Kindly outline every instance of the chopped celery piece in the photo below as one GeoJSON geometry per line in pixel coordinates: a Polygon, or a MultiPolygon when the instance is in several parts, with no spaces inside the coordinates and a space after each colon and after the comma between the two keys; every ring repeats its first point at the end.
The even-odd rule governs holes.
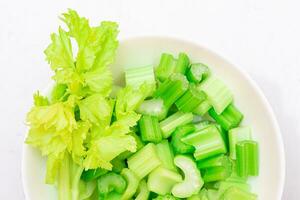
{"type": "Polygon", "coordinates": [[[220,200],[255,200],[257,199],[257,195],[253,194],[254,193],[247,192],[236,187],[230,187],[230,188],[226,190],[226,191],[220,198],[220,200]]]}
{"type": "Polygon", "coordinates": [[[136,192],[139,185],[139,183],[140,179],[136,176],[134,172],[127,168],[126,168],[122,170],[121,174],[126,180],[127,185],[126,189],[123,194],[121,199],[123,200],[127,200],[131,198],[136,192]]]}
{"type": "Polygon", "coordinates": [[[149,174],[147,185],[149,190],[158,194],[163,195],[170,193],[173,186],[177,183],[181,182],[182,180],[182,178],[180,174],[171,170],[167,169],[163,167],[160,167],[156,169],[149,174]]]}
{"type": "Polygon", "coordinates": [[[177,73],[185,74],[188,68],[189,68],[190,62],[188,56],[184,53],[179,53],[176,65],[174,70],[176,74],[177,73]]]}
{"type": "Polygon", "coordinates": [[[221,154],[223,155],[218,155],[213,157],[202,160],[197,162],[197,165],[198,169],[201,169],[213,167],[224,167],[231,166],[231,162],[227,155],[221,154]]]}
{"type": "Polygon", "coordinates": [[[143,83],[154,84],[154,85],[156,84],[154,75],[153,66],[143,66],[145,67],[130,68],[126,69],[125,72],[125,79],[126,85],[132,86],[135,89],[140,87],[143,83]]]}
{"type": "Polygon", "coordinates": [[[188,82],[185,76],[177,73],[178,74],[174,74],[167,79],[162,83],[154,93],[154,97],[162,99],[166,108],[169,109],[175,101],[181,97],[185,92],[188,88],[188,82]]]}
{"type": "Polygon", "coordinates": [[[172,189],[172,193],[175,197],[182,198],[187,198],[199,192],[204,183],[201,177],[201,173],[200,172],[197,168],[196,164],[190,157],[181,155],[179,155],[175,157],[174,161],[175,165],[181,169],[183,171],[184,175],[184,180],[181,182],[174,185],[172,189]]]}
{"type": "Polygon", "coordinates": [[[107,173],[108,171],[108,170],[100,168],[96,168],[98,169],[93,169],[85,171],[83,171],[81,175],[81,179],[87,182],[87,181],[91,181],[96,179],[101,176],[107,173]]]}
{"type": "Polygon", "coordinates": [[[228,133],[229,141],[229,145],[230,155],[231,159],[236,159],[236,144],[239,142],[246,140],[251,140],[251,128],[249,127],[239,127],[231,129],[230,129],[228,133]]]}
{"type": "Polygon", "coordinates": [[[163,53],[161,56],[160,62],[155,72],[157,79],[163,82],[164,81],[170,76],[172,75],[176,66],[176,60],[171,54],[163,53]]]}
{"type": "Polygon", "coordinates": [[[196,109],[198,105],[205,100],[206,97],[204,93],[198,90],[196,86],[194,84],[190,84],[189,87],[189,89],[175,102],[176,107],[177,105],[178,110],[185,112],[191,112],[195,109],[196,109]]]}
{"type": "Polygon", "coordinates": [[[242,177],[253,176],[258,176],[259,172],[259,156],[258,143],[254,141],[246,140],[247,141],[238,142],[236,145],[236,150],[237,170],[237,174],[242,177]]]}
{"type": "Polygon", "coordinates": [[[192,64],[190,68],[186,74],[187,77],[190,82],[194,83],[198,83],[200,82],[209,76],[210,72],[209,68],[205,65],[201,63],[194,63],[196,64],[192,64]]]}
{"type": "Polygon", "coordinates": [[[243,114],[232,104],[230,104],[221,114],[217,114],[215,110],[213,108],[209,110],[209,115],[219,124],[227,131],[238,126],[242,120],[243,118],[243,114]]]}
{"type": "Polygon", "coordinates": [[[187,124],[191,122],[192,122],[193,118],[193,114],[191,113],[184,113],[179,111],[172,115],[160,122],[160,126],[162,131],[163,138],[168,138],[176,128],[176,127],[187,124]]]}
{"type": "Polygon", "coordinates": [[[123,169],[127,167],[124,159],[119,159],[121,158],[118,157],[114,158],[111,162],[111,163],[113,166],[112,171],[117,172],[115,173],[120,173],[123,169]]]}
{"type": "Polygon", "coordinates": [[[147,186],[147,184],[145,180],[142,180],[139,185],[137,192],[137,194],[135,198],[135,200],[148,200],[150,192],[147,186]]]}
{"type": "Polygon", "coordinates": [[[202,176],[203,179],[205,183],[210,182],[212,182],[224,180],[228,177],[230,176],[232,168],[231,170],[231,168],[227,166],[228,167],[212,167],[206,168],[201,170],[202,176]]]}
{"type": "Polygon", "coordinates": [[[99,200],[101,199],[105,200],[106,199],[108,200],[110,195],[116,193],[120,195],[121,194],[125,191],[126,187],[126,182],[124,178],[120,175],[113,172],[110,172],[106,174],[101,176],[100,177],[98,180],[98,188],[99,200]]]}
{"type": "Polygon", "coordinates": [[[211,200],[213,199],[209,199],[208,196],[208,190],[204,188],[203,187],[199,193],[192,196],[186,199],[189,200],[211,200]]]}
{"type": "Polygon", "coordinates": [[[129,158],[128,157],[128,161],[127,161],[129,169],[131,169],[141,180],[157,167],[161,164],[156,152],[156,147],[153,143],[149,143],[129,158]]]}
{"type": "Polygon", "coordinates": [[[97,182],[95,180],[87,182],[86,182],[82,180],[80,180],[79,185],[79,200],[85,200],[90,198],[88,197],[91,197],[96,190],[95,190],[97,186],[97,182]]]}
{"type": "Polygon", "coordinates": [[[168,140],[164,140],[162,141],[156,145],[157,154],[161,162],[163,167],[170,170],[177,171],[177,169],[174,163],[174,154],[171,148],[170,147],[168,140]]]}
{"type": "Polygon", "coordinates": [[[176,154],[180,154],[193,153],[195,150],[195,148],[191,145],[186,144],[181,141],[182,138],[195,131],[195,125],[193,124],[188,124],[175,128],[177,129],[173,132],[171,142],[173,148],[176,154]]]}
{"type": "Polygon", "coordinates": [[[211,105],[208,100],[205,100],[201,102],[193,111],[193,113],[198,115],[202,116],[208,112],[211,108],[211,105]]]}
{"type": "Polygon", "coordinates": [[[236,187],[242,190],[246,191],[250,191],[250,189],[251,189],[249,184],[245,183],[229,181],[221,181],[219,187],[218,192],[218,196],[221,197],[224,193],[228,189],[232,187],[236,187]]]}
{"type": "Polygon", "coordinates": [[[162,139],[162,135],[159,122],[157,117],[143,115],[139,121],[139,125],[141,134],[141,137],[144,142],[154,142],[156,143],[161,141],[162,139]]]}
{"type": "Polygon", "coordinates": [[[209,200],[218,200],[218,191],[217,190],[209,189],[207,191],[207,196],[209,200]]]}
{"type": "Polygon", "coordinates": [[[146,100],[141,104],[137,110],[138,113],[145,115],[153,116],[158,118],[160,120],[164,119],[166,117],[168,109],[164,106],[164,103],[162,99],[149,99],[151,100],[146,100]]]}
{"type": "Polygon", "coordinates": [[[210,76],[204,81],[200,84],[199,89],[203,91],[207,96],[207,98],[209,102],[213,107],[217,114],[221,114],[230,103],[232,103],[233,99],[233,95],[229,88],[219,79],[213,76],[210,76]]]}
{"type": "Polygon", "coordinates": [[[210,125],[208,127],[196,132],[182,138],[182,141],[187,144],[192,145],[194,146],[196,150],[195,151],[194,156],[196,160],[200,160],[203,159],[220,154],[225,153],[226,153],[226,148],[223,140],[219,131],[216,127],[215,125],[210,125]]]}

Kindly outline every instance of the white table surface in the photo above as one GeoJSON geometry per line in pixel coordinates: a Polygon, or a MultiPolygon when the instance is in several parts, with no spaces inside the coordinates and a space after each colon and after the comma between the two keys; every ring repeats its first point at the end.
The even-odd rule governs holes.
{"type": "Polygon", "coordinates": [[[300,151],[300,46],[300,5],[297,0],[229,0],[225,1],[186,0],[81,0],[35,0],[0,0],[0,129],[0,199],[12,200],[19,199],[24,199],[21,180],[21,154],[25,128],[24,122],[25,114],[30,108],[33,92],[44,87],[50,78],[51,73],[47,64],[44,60],[43,51],[49,41],[49,34],[57,29],[59,22],[57,16],[68,8],[76,9],[80,14],[88,17],[93,25],[101,20],[114,20],[120,22],[120,37],[125,38],[137,35],[166,35],[178,37],[194,41],[207,47],[226,58],[234,64],[248,72],[261,88],[274,109],[281,128],[285,147],[287,165],[286,182],[283,200],[296,200],[300,198],[299,180],[300,176],[300,163],[299,159],[300,151]]]}

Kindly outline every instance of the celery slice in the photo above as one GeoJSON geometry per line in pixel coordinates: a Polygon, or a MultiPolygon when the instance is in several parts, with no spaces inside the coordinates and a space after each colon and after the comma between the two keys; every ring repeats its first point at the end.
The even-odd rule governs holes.
{"type": "Polygon", "coordinates": [[[193,114],[191,113],[184,113],[179,111],[172,115],[160,122],[160,126],[162,131],[163,138],[168,138],[176,128],[176,127],[184,125],[189,123],[192,122],[193,118],[193,114]]]}
{"type": "Polygon", "coordinates": [[[251,128],[249,127],[236,127],[238,128],[230,129],[228,133],[229,139],[229,145],[230,155],[231,159],[236,159],[236,144],[239,142],[246,140],[251,140],[251,128]]]}
{"type": "Polygon", "coordinates": [[[202,102],[205,100],[206,96],[203,92],[199,91],[195,85],[190,83],[189,88],[175,103],[176,107],[177,105],[178,110],[180,110],[184,112],[191,112],[199,106],[201,102],[202,102]]]}
{"type": "Polygon", "coordinates": [[[208,100],[205,100],[201,102],[193,111],[193,113],[198,115],[202,116],[208,112],[211,108],[212,107],[208,100]]]}
{"type": "Polygon", "coordinates": [[[162,136],[160,126],[158,120],[158,118],[156,117],[151,116],[143,115],[139,121],[139,124],[141,135],[142,140],[146,142],[154,142],[156,143],[161,141],[162,140],[162,136]]]}
{"type": "Polygon", "coordinates": [[[258,176],[259,172],[259,156],[258,143],[254,141],[248,140],[240,142],[239,141],[236,145],[236,150],[237,170],[237,174],[242,177],[253,176],[258,176]]]}
{"type": "Polygon", "coordinates": [[[209,115],[219,124],[227,131],[238,126],[242,120],[243,118],[243,114],[232,104],[230,104],[221,114],[217,114],[215,110],[213,108],[209,110],[209,115]]]}
{"type": "Polygon", "coordinates": [[[166,117],[168,109],[164,106],[164,103],[162,99],[149,99],[151,100],[146,100],[141,104],[137,110],[138,113],[145,115],[153,116],[158,118],[160,120],[164,119],[166,117]]]}
{"type": "Polygon", "coordinates": [[[215,125],[210,125],[210,126],[194,133],[182,138],[182,141],[187,144],[192,145],[194,146],[196,150],[195,151],[194,156],[196,160],[200,160],[203,159],[220,154],[225,153],[226,153],[226,148],[223,140],[219,131],[216,127],[215,125]]]}
{"type": "Polygon", "coordinates": [[[163,53],[161,56],[160,62],[155,72],[156,76],[159,80],[163,82],[164,81],[173,73],[176,65],[176,60],[171,54],[163,53]]]}
{"type": "Polygon", "coordinates": [[[201,173],[200,172],[197,168],[196,163],[190,158],[187,156],[179,155],[175,157],[174,161],[176,166],[180,168],[183,171],[184,175],[184,180],[181,182],[174,185],[172,189],[172,193],[175,197],[182,198],[187,198],[199,192],[204,183],[201,177],[201,173]]]}
{"type": "Polygon", "coordinates": [[[219,79],[213,76],[209,76],[205,81],[200,84],[199,89],[203,91],[207,96],[207,98],[209,102],[213,107],[217,114],[221,114],[230,103],[232,103],[233,99],[233,95],[229,88],[219,79]]]}
{"type": "Polygon", "coordinates": [[[169,194],[170,193],[173,186],[177,183],[181,182],[182,180],[182,178],[180,174],[171,170],[167,169],[163,167],[159,167],[149,174],[147,185],[149,190],[158,194],[161,195],[169,194]]]}
{"type": "Polygon", "coordinates": [[[100,168],[96,168],[98,169],[93,169],[85,171],[83,171],[81,175],[81,179],[87,182],[90,181],[94,180],[103,175],[107,173],[108,171],[108,170],[100,168]]]}
{"type": "Polygon", "coordinates": [[[147,186],[147,184],[145,180],[142,180],[139,185],[136,197],[135,196],[135,200],[148,200],[150,192],[147,186]]]}
{"type": "Polygon", "coordinates": [[[210,72],[209,68],[205,65],[201,63],[194,63],[196,64],[192,64],[190,68],[186,74],[187,77],[190,82],[194,83],[198,83],[200,82],[209,76],[210,72]]]}
{"type": "Polygon", "coordinates": [[[230,188],[226,190],[226,191],[220,198],[220,200],[255,200],[257,199],[257,195],[249,192],[247,192],[236,187],[230,187],[230,188]]]}
{"type": "Polygon", "coordinates": [[[156,84],[154,75],[153,66],[143,66],[145,67],[130,68],[126,69],[125,72],[125,79],[126,85],[132,86],[134,88],[139,88],[139,86],[146,82],[149,84],[156,84]]]}
{"type": "Polygon", "coordinates": [[[171,148],[170,147],[168,140],[164,140],[162,141],[156,145],[157,154],[161,162],[163,167],[170,170],[177,171],[177,169],[174,163],[174,154],[171,148]]]}
{"type": "Polygon", "coordinates": [[[177,61],[174,72],[177,73],[185,74],[188,68],[189,68],[190,62],[188,56],[184,53],[179,53],[177,61]]]}
{"type": "Polygon", "coordinates": [[[123,194],[121,199],[123,200],[127,200],[131,198],[136,192],[139,185],[139,183],[140,179],[136,176],[134,172],[127,168],[126,168],[122,170],[121,174],[125,179],[127,183],[127,185],[126,189],[123,194]]]}
{"type": "Polygon", "coordinates": [[[107,197],[112,193],[122,194],[125,191],[126,187],[126,182],[124,178],[120,175],[113,172],[110,172],[102,176],[98,179],[98,189],[99,199],[111,199],[107,197]]]}
{"type": "Polygon", "coordinates": [[[218,196],[221,197],[229,188],[234,187],[239,188],[241,190],[246,191],[250,191],[250,189],[251,189],[249,184],[240,182],[226,181],[221,181],[220,184],[218,191],[218,196]]]}
{"type": "Polygon", "coordinates": [[[198,169],[201,169],[213,167],[224,167],[231,166],[231,162],[227,155],[221,154],[223,155],[218,155],[213,157],[202,160],[197,162],[197,165],[198,169]]]}
{"type": "Polygon", "coordinates": [[[161,164],[156,152],[156,147],[153,143],[149,143],[141,149],[136,153],[131,156],[127,161],[128,165],[128,168],[132,170],[141,180],[157,167],[161,164]]]}
{"type": "Polygon", "coordinates": [[[196,129],[194,124],[188,124],[176,128],[176,129],[172,135],[171,143],[174,150],[176,154],[180,154],[193,153],[195,150],[195,148],[191,145],[186,144],[181,141],[182,138],[195,131],[195,129],[196,129]]]}
{"type": "Polygon", "coordinates": [[[155,92],[154,95],[155,98],[159,98],[163,100],[166,107],[168,110],[172,105],[173,103],[183,95],[188,88],[188,82],[185,76],[177,73],[178,74],[174,74],[167,79],[160,85],[159,86],[155,92]]]}

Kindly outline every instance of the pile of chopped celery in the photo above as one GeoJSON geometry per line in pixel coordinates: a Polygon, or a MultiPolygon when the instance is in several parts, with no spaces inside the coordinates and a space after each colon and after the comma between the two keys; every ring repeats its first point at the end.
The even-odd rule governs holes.
{"type": "Polygon", "coordinates": [[[179,53],[177,57],[167,53],[162,53],[158,66],[133,67],[125,70],[125,86],[114,93],[111,70],[107,66],[113,62],[118,44],[117,38],[118,32],[117,24],[113,22],[102,22],[99,26],[91,27],[87,19],[79,16],[74,10],[70,10],[61,17],[69,29],[59,28],[58,32],[51,35],[51,43],[44,52],[54,74],[53,78],[55,84],[49,96],[43,96],[37,92],[34,96],[34,105],[28,114],[27,121],[30,128],[25,142],[40,150],[47,159],[46,183],[56,185],[59,200],[146,200],[150,199],[165,200],[179,199],[196,200],[255,200],[258,196],[251,192],[251,187],[247,182],[248,177],[259,176],[259,160],[258,143],[252,139],[251,128],[247,126],[239,126],[244,116],[234,104],[232,93],[222,80],[212,74],[208,66],[201,63],[193,63],[185,53],[179,53]],[[74,44],[71,40],[76,41],[78,52],[74,54],[74,44]]]}

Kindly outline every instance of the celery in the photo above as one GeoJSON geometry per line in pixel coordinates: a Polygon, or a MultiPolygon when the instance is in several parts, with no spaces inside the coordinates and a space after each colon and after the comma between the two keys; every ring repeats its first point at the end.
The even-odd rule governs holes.
{"type": "Polygon", "coordinates": [[[209,102],[213,107],[217,114],[221,114],[225,109],[233,100],[233,96],[231,92],[227,86],[219,79],[213,76],[209,77],[205,80],[205,81],[200,84],[199,89],[203,91],[207,96],[207,98],[209,102]]]}
{"type": "Polygon", "coordinates": [[[190,134],[195,131],[195,125],[191,124],[187,124],[176,128],[177,129],[173,132],[171,142],[173,148],[176,154],[180,154],[193,153],[195,150],[195,148],[191,145],[186,144],[181,141],[182,138],[189,134],[190,134]]]}
{"type": "Polygon", "coordinates": [[[204,101],[206,97],[204,93],[198,90],[196,86],[194,84],[190,84],[189,87],[189,89],[175,102],[176,107],[177,105],[178,110],[180,110],[184,112],[191,112],[195,109],[200,105],[200,103],[204,101]]]}
{"type": "Polygon", "coordinates": [[[162,131],[163,138],[168,138],[176,128],[176,127],[187,124],[191,122],[192,122],[193,118],[193,114],[189,113],[184,113],[179,111],[172,115],[160,122],[160,126],[162,131]]]}
{"type": "Polygon", "coordinates": [[[164,119],[166,117],[168,109],[164,106],[164,104],[163,100],[159,99],[149,99],[151,100],[146,100],[141,104],[137,110],[138,113],[145,115],[153,116],[158,118],[160,120],[164,119]]]}
{"type": "Polygon", "coordinates": [[[239,142],[246,140],[251,140],[251,131],[250,127],[236,127],[238,128],[230,129],[228,133],[229,139],[229,144],[230,156],[232,159],[236,159],[236,144],[239,142]]]}
{"type": "Polygon", "coordinates": [[[188,82],[185,76],[181,74],[174,74],[171,76],[162,83],[155,92],[154,95],[155,98],[159,98],[162,99],[166,108],[169,109],[175,101],[181,97],[185,92],[188,88],[188,82]]]}
{"type": "Polygon", "coordinates": [[[110,172],[102,176],[98,179],[98,188],[99,200],[106,200],[111,199],[110,196],[116,193],[119,195],[120,195],[125,191],[126,187],[126,182],[124,178],[120,175],[113,172],[110,172]]]}
{"type": "Polygon", "coordinates": [[[136,197],[135,196],[135,200],[148,200],[150,192],[147,186],[147,184],[145,180],[142,180],[139,185],[136,197]]]}
{"type": "Polygon", "coordinates": [[[227,190],[232,187],[235,187],[240,189],[244,191],[250,191],[250,189],[251,189],[249,184],[240,182],[228,181],[221,181],[220,184],[218,191],[218,196],[221,197],[224,193],[227,190]]]}
{"type": "Polygon", "coordinates": [[[177,169],[174,163],[174,155],[172,149],[170,147],[168,140],[164,140],[162,141],[156,145],[157,154],[161,162],[163,167],[170,170],[177,171],[177,169]]]}
{"type": "Polygon", "coordinates": [[[215,110],[213,108],[209,110],[209,115],[219,124],[227,131],[238,126],[242,120],[243,118],[243,114],[232,104],[230,104],[221,114],[217,114],[215,110]]]}
{"type": "Polygon", "coordinates": [[[87,181],[91,181],[96,179],[101,176],[107,173],[108,171],[108,170],[100,168],[96,168],[98,169],[93,169],[85,171],[83,171],[81,175],[81,179],[87,182],[87,181]]]}
{"type": "Polygon", "coordinates": [[[160,62],[157,68],[156,69],[156,73],[155,73],[157,78],[161,81],[163,81],[167,79],[171,74],[173,74],[176,64],[176,60],[174,58],[171,54],[163,53],[161,56],[160,62]]]}
{"type": "Polygon", "coordinates": [[[236,145],[236,150],[237,170],[237,174],[242,177],[253,176],[258,176],[259,172],[259,166],[258,143],[254,141],[246,140],[247,141],[238,142],[236,145]]]}
{"type": "Polygon", "coordinates": [[[198,193],[203,185],[203,180],[202,180],[200,171],[198,170],[195,162],[190,158],[186,156],[180,155],[179,155],[175,157],[174,161],[176,166],[180,168],[183,171],[184,175],[184,180],[181,182],[174,185],[172,189],[172,193],[175,197],[182,198],[187,198],[193,195],[198,193]]]}
{"type": "Polygon", "coordinates": [[[189,68],[190,62],[188,56],[184,53],[179,53],[176,65],[174,70],[176,74],[177,73],[185,74],[188,68],[189,68]]]}
{"type": "Polygon", "coordinates": [[[131,169],[141,180],[157,167],[161,164],[156,152],[156,147],[153,143],[149,143],[129,158],[128,159],[127,161],[129,169],[131,169]]]}
{"type": "Polygon", "coordinates": [[[209,76],[210,72],[208,67],[205,65],[201,63],[194,63],[196,64],[192,64],[190,68],[186,74],[187,77],[190,82],[194,83],[198,83],[200,82],[209,76]]]}
{"type": "Polygon", "coordinates": [[[198,169],[201,169],[213,167],[224,167],[231,166],[231,162],[227,155],[222,154],[224,155],[219,155],[209,158],[202,160],[197,162],[197,165],[198,169]]]}
{"type": "Polygon", "coordinates": [[[129,68],[125,70],[125,79],[126,85],[128,85],[136,89],[137,88],[141,87],[139,86],[141,85],[146,82],[146,83],[155,85],[156,84],[154,75],[153,66],[144,66],[146,67],[129,68]]]}
{"type": "MultiPolygon", "coordinates": [[[[140,137],[133,132],[132,132],[127,135],[129,135],[135,138],[136,144],[136,149],[137,151],[141,149],[144,145],[144,144],[140,137]]],[[[135,153],[128,151],[126,151],[122,153],[116,158],[122,159],[120,160],[124,160],[126,159],[135,153]]]]}
{"type": "Polygon", "coordinates": [[[194,146],[196,150],[195,149],[194,157],[198,160],[204,159],[213,156],[224,153],[226,153],[226,148],[223,140],[219,131],[216,127],[215,125],[210,125],[208,127],[182,138],[182,141],[187,144],[192,145],[194,146]]]}
{"type": "Polygon", "coordinates": [[[194,124],[195,130],[195,131],[199,131],[204,129],[210,126],[211,124],[212,126],[212,122],[207,120],[202,120],[204,121],[201,121],[197,123],[194,124]]]}
{"type": "Polygon", "coordinates": [[[136,192],[139,184],[140,179],[130,170],[130,169],[126,168],[122,170],[121,174],[125,179],[127,183],[127,185],[126,189],[123,194],[121,199],[123,200],[127,200],[131,198],[136,192]]]}
{"type": "Polygon", "coordinates": [[[171,170],[167,169],[163,167],[159,167],[149,174],[147,185],[149,190],[158,194],[163,195],[170,193],[173,186],[177,183],[181,182],[182,180],[182,178],[180,174],[171,170]]]}
{"type": "Polygon", "coordinates": [[[151,198],[151,199],[156,200],[179,200],[179,198],[177,198],[171,195],[167,194],[168,195],[162,195],[164,196],[160,195],[155,198],[151,198]]]}
{"type": "Polygon", "coordinates": [[[158,120],[158,118],[156,117],[151,116],[143,115],[139,121],[139,124],[141,135],[142,140],[146,142],[154,142],[156,143],[162,140],[162,136],[160,126],[158,120]]]}
{"type": "Polygon", "coordinates": [[[201,102],[193,111],[193,113],[198,115],[202,116],[208,112],[211,108],[211,105],[208,100],[205,100],[201,102]]]}
{"type": "Polygon", "coordinates": [[[126,169],[126,165],[125,160],[118,157],[114,158],[111,162],[111,163],[113,166],[112,171],[117,172],[115,173],[120,173],[125,167],[126,169]]]}
{"type": "Polygon", "coordinates": [[[230,187],[230,188],[226,190],[226,191],[220,198],[220,200],[257,200],[257,195],[253,194],[254,193],[247,192],[236,187],[230,187]]]}

